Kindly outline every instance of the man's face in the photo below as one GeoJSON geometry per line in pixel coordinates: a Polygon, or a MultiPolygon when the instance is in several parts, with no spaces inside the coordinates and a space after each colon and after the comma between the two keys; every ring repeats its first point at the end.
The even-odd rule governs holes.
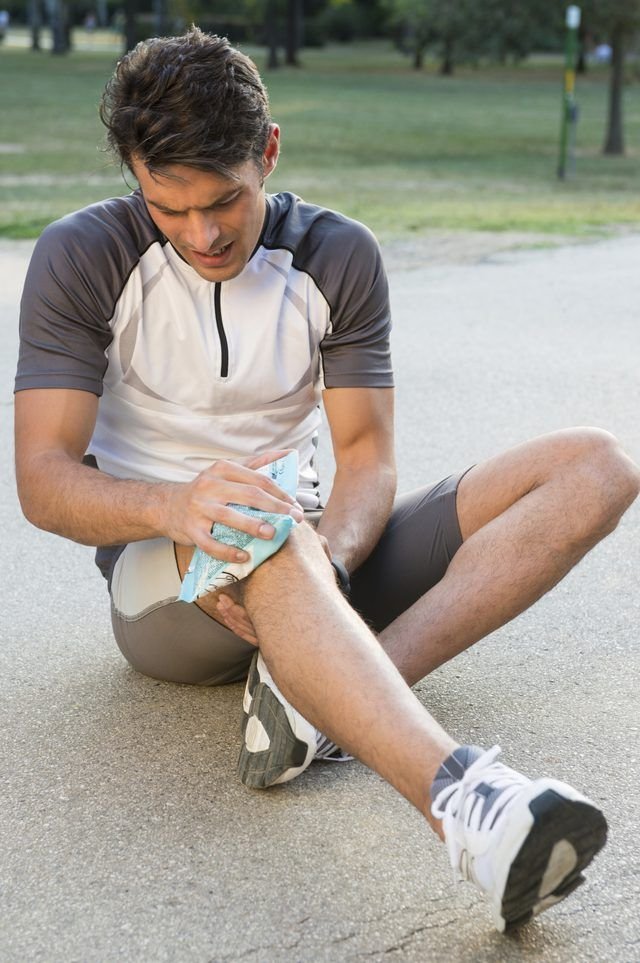
{"type": "Polygon", "coordinates": [[[183,165],[169,165],[164,173],[150,172],[141,160],[134,160],[132,167],[139,184],[151,218],[181,256],[203,279],[214,282],[226,281],[236,276],[244,269],[258,241],[265,217],[265,200],[262,184],[275,165],[277,157],[277,134],[273,134],[263,160],[263,173],[253,161],[248,161],[235,168],[236,179],[226,178],[214,173],[183,165]]]}

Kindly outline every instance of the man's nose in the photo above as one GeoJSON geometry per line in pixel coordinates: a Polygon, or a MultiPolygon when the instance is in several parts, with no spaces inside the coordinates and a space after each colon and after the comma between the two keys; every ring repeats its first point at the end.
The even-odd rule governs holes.
{"type": "Polygon", "coordinates": [[[188,246],[200,253],[207,253],[214,247],[221,234],[220,229],[212,212],[201,212],[193,211],[189,220],[187,241],[188,246]]]}

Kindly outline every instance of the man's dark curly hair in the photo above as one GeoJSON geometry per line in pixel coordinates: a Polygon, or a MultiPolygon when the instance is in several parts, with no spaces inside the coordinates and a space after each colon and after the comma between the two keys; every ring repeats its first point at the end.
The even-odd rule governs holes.
{"type": "Polygon", "coordinates": [[[178,164],[211,171],[226,177],[233,176],[235,167],[251,159],[259,165],[268,142],[271,120],[267,94],[256,67],[250,59],[232,47],[225,38],[205,34],[199,28],[193,27],[182,36],[142,41],[120,61],[105,88],[100,107],[100,116],[107,129],[107,142],[122,164],[130,168],[134,154],[152,171],[164,170],[168,165],[178,164]]]}

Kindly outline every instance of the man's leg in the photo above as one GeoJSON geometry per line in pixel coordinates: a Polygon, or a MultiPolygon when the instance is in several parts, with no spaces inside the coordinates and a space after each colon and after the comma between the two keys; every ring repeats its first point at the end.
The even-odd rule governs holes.
{"type": "Polygon", "coordinates": [[[452,863],[462,878],[473,879],[488,896],[498,928],[519,923],[569,894],[582,880],[582,871],[606,840],[606,822],[596,807],[569,787],[552,779],[532,782],[495,761],[496,750],[486,753],[473,747],[458,747],[419,702],[365,624],[338,592],[333,572],[315,534],[305,525],[295,530],[282,550],[257,570],[243,584],[243,601],[257,632],[261,652],[281,692],[305,718],[384,777],[422,812],[447,845],[452,863]]]}
{"type": "Polygon", "coordinates": [[[462,479],[453,503],[453,480],[400,499],[393,520],[371,556],[352,577],[352,601],[376,631],[380,642],[410,685],[523,611],[552,587],[600,540],[612,530],[638,493],[640,473],[610,434],[596,429],[571,429],[536,438],[472,468],[462,479]]]}
{"type": "Polygon", "coordinates": [[[440,665],[516,616],[554,586],[593,546],[614,529],[623,513],[639,493],[640,473],[610,434],[595,429],[577,429],[554,433],[528,442],[473,468],[460,482],[456,507],[463,541],[441,581],[379,634],[379,640],[407,682],[413,684],[440,665]]]}
{"type": "MultiPolygon", "coordinates": [[[[495,762],[495,754],[456,745],[418,701],[368,629],[338,593],[332,571],[313,532],[302,525],[283,548],[242,585],[244,603],[255,627],[261,651],[280,690],[304,718],[381,774],[427,817],[438,834],[445,836],[453,866],[489,894],[498,926],[519,922],[563,898],[582,881],[582,870],[606,841],[606,823],[596,807],[569,787],[550,779],[532,782],[495,762]]],[[[530,443],[473,470],[459,494],[459,520],[467,551],[459,550],[445,578],[383,632],[383,641],[407,678],[418,677],[521,611],[559,580],[598,541],[613,528],[638,491],[638,472],[605,432],[565,432],[530,443]],[[419,631],[418,644],[412,644],[412,632],[419,631]]]]}
{"type": "MultiPolygon", "coordinates": [[[[241,590],[244,604],[257,632],[262,656],[282,693],[313,726],[382,775],[431,820],[436,832],[441,830],[429,811],[429,788],[440,764],[458,746],[425,710],[377,642],[370,630],[339,592],[333,571],[314,531],[306,524],[294,529],[284,547],[235,588],[241,590]]],[[[198,600],[203,610],[215,612],[215,598],[206,596],[198,600]]],[[[178,551],[178,559],[183,567],[185,553],[178,551]]]]}
{"type": "Polygon", "coordinates": [[[244,585],[244,603],[257,632],[261,653],[284,696],[317,728],[386,779],[429,818],[429,787],[441,762],[457,745],[425,710],[376,641],[375,637],[338,591],[334,573],[314,532],[305,525],[293,531],[285,548],[251,575],[244,585]]]}
{"type": "MultiPolygon", "coordinates": [[[[559,432],[533,440],[472,469],[461,481],[457,499],[458,519],[464,541],[440,581],[420,598],[424,578],[427,589],[440,574],[419,571],[428,552],[432,520],[428,517],[394,529],[393,564],[385,565],[388,546],[379,550],[374,563],[375,573],[367,594],[375,596],[377,611],[386,596],[398,612],[398,592],[392,581],[418,571],[404,604],[410,607],[383,630],[378,639],[410,685],[523,610],[555,584],[597,542],[612,529],[638,492],[638,471],[610,434],[589,428],[559,432]],[[401,553],[407,527],[414,543],[409,553],[401,553]]],[[[294,776],[302,769],[285,756],[272,760],[281,767],[283,780],[294,776]]],[[[267,759],[264,786],[275,780],[275,769],[267,759]]],[[[442,573],[447,563],[444,557],[437,565],[442,573]]],[[[456,533],[451,552],[459,545],[456,533]]],[[[256,766],[262,765],[256,754],[256,766]]]]}
{"type": "Polygon", "coordinates": [[[178,600],[181,584],[174,543],[165,537],[130,543],[118,555],[112,567],[110,585],[113,630],[116,641],[124,656],[134,669],[150,677],[184,684],[219,685],[242,680],[246,675],[255,649],[197,607],[178,600]]]}

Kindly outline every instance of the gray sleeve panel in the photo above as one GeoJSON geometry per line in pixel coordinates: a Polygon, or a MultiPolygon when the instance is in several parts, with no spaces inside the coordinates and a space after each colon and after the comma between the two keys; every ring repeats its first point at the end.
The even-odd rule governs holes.
{"type": "Polygon", "coordinates": [[[281,194],[269,198],[270,216],[263,243],[267,247],[283,247],[293,252],[293,266],[311,276],[329,304],[332,330],[321,342],[325,387],[393,387],[393,379],[389,341],[391,322],[387,281],[378,244],[372,233],[363,225],[334,212],[307,204],[290,194],[281,194]]]}
{"type": "Polygon", "coordinates": [[[109,323],[126,281],[146,248],[161,239],[139,194],[98,203],[55,222],[45,229],[35,248],[25,281],[20,314],[20,347],[15,391],[33,388],[78,388],[101,396],[103,378],[107,363],[105,353],[112,339],[109,323]]]}

